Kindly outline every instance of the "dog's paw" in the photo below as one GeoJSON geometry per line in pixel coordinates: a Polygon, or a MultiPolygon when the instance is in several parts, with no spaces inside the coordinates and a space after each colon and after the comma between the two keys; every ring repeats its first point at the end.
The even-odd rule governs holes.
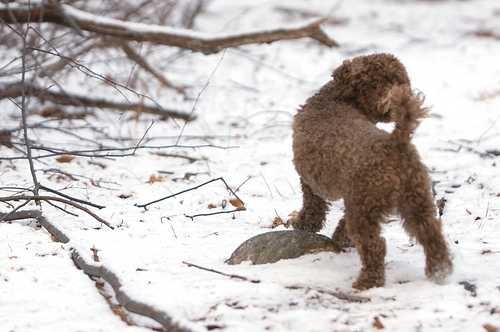
{"type": "Polygon", "coordinates": [[[300,212],[296,210],[293,210],[288,216],[286,223],[287,227],[293,226],[292,227],[295,229],[297,229],[296,225],[297,226],[301,223],[300,218],[300,212]]]}
{"type": "Polygon", "coordinates": [[[442,284],[446,283],[447,278],[453,271],[453,265],[451,259],[447,257],[441,261],[437,262],[431,262],[433,263],[428,262],[426,266],[426,275],[429,279],[438,284],[442,284]]]}
{"type": "Polygon", "coordinates": [[[372,288],[379,287],[383,287],[385,283],[385,278],[383,277],[377,276],[373,276],[363,273],[358,277],[358,279],[351,285],[355,289],[362,290],[366,290],[372,288]]]}

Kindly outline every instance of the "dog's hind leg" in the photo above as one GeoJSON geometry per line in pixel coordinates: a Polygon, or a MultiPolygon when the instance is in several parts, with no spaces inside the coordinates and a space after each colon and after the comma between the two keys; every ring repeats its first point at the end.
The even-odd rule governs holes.
{"type": "Polygon", "coordinates": [[[333,242],[339,246],[339,248],[345,248],[354,247],[354,243],[349,238],[347,233],[345,217],[342,217],[339,221],[337,226],[332,236],[332,238],[333,242]]]}
{"type": "Polygon", "coordinates": [[[314,193],[310,187],[301,178],[301,182],[303,194],[303,206],[301,210],[296,217],[292,219],[292,225],[294,229],[303,230],[313,232],[318,232],[323,226],[328,206],[327,202],[319,196],[314,193]]]}
{"type": "MultiPolygon", "coordinates": [[[[400,207],[400,212],[403,219],[403,227],[410,236],[415,237],[418,242],[423,246],[426,259],[426,266],[425,270],[427,277],[437,282],[441,282],[453,271],[453,266],[445,239],[442,233],[441,224],[435,216],[435,208],[429,185],[426,185],[427,181],[421,181],[418,183],[411,183],[406,188],[414,188],[402,193],[400,207]]],[[[419,177],[412,177],[411,182],[416,182],[419,177]]]]}
{"type": "Polygon", "coordinates": [[[357,280],[353,283],[353,287],[359,289],[365,289],[383,286],[385,282],[385,268],[384,263],[386,252],[386,246],[385,239],[380,235],[381,231],[381,223],[383,219],[383,213],[376,208],[372,209],[365,205],[365,206],[358,204],[351,206],[346,201],[346,226],[349,237],[354,243],[361,260],[362,268],[357,280]]]}

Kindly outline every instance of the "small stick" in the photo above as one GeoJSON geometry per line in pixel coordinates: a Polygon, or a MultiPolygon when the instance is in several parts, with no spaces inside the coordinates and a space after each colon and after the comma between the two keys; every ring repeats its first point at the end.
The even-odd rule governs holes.
{"type": "Polygon", "coordinates": [[[204,267],[194,264],[184,261],[181,262],[189,267],[194,267],[205,271],[214,273],[235,279],[246,281],[253,283],[259,283],[262,282],[258,279],[256,279],[248,278],[244,276],[234,274],[230,274],[213,269],[204,267]]]}
{"type": "Polygon", "coordinates": [[[334,291],[318,287],[314,287],[297,285],[288,285],[290,286],[285,286],[285,288],[293,290],[300,289],[307,290],[305,291],[312,290],[317,291],[318,293],[331,295],[339,299],[351,302],[365,303],[371,301],[371,298],[346,293],[342,291],[336,290],[334,291]]]}
{"type": "Polygon", "coordinates": [[[208,216],[220,214],[224,214],[236,212],[240,211],[244,211],[247,209],[244,207],[240,207],[229,211],[219,211],[211,213],[204,213],[192,215],[186,215],[185,213],[185,217],[189,218],[192,220],[197,217],[206,216],[208,216]]]}
{"type": "Polygon", "coordinates": [[[174,154],[170,153],[158,152],[153,152],[152,154],[163,157],[175,158],[184,159],[188,161],[189,163],[193,163],[197,161],[204,160],[206,159],[202,158],[197,158],[184,155],[174,154]]]}
{"type": "MultiPolygon", "coordinates": [[[[227,183],[223,178],[224,177],[220,177],[218,178],[212,179],[196,186],[188,189],[183,190],[179,192],[154,200],[147,203],[141,204],[135,204],[135,206],[140,207],[146,209],[148,205],[154,204],[159,202],[176,196],[190,191],[195,190],[210,183],[217,181],[222,181],[226,187],[227,190],[231,192],[234,196],[235,197],[244,205],[244,203],[236,193],[231,189],[227,183]]],[[[235,211],[227,211],[223,213],[229,213],[235,211]]]]}

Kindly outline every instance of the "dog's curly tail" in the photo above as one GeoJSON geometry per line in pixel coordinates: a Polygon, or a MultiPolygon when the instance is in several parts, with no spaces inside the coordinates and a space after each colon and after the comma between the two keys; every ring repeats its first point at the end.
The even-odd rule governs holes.
{"type": "Polygon", "coordinates": [[[389,109],[391,120],[395,122],[395,127],[391,135],[392,138],[400,143],[408,143],[419,124],[428,114],[428,108],[423,107],[424,97],[422,93],[413,94],[408,86],[394,86],[389,92],[387,96],[386,104],[389,109]]]}

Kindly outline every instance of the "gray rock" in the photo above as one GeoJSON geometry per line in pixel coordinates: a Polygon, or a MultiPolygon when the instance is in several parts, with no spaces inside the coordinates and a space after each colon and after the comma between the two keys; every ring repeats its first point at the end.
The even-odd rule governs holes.
{"type": "Polygon", "coordinates": [[[244,261],[250,261],[254,264],[260,264],[273,263],[283,259],[295,258],[306,254],[324,251],[341,252],[340,248],[329,238],[323,235],[309,232],[296,230],[290,231],[274,231],[258,235],[247,240],[236,249],[226,263],[233,265],[238,264],[244,261]]]}

